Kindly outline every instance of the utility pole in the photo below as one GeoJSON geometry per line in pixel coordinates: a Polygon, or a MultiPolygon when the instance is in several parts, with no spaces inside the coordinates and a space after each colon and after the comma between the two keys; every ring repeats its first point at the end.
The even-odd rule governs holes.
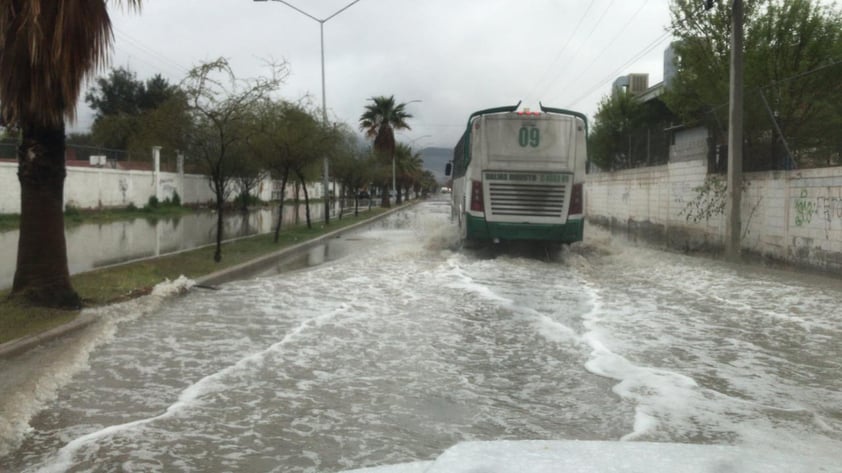
{"type": "Polygon", "coordinates": [[[726,209],[727,216],[726,229],[726,256],[730,259],[735,260],[739,258],[741,251],[741,199],[743,152],[743,26],[744,16],[742,0],[732,0],[732,13],[729,119],[727,194],[726,209]]]}

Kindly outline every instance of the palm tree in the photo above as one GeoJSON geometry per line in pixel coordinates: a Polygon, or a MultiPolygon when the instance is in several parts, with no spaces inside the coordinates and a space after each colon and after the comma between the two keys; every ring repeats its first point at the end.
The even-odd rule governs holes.
{"type": "MultiPolygon", "coordinates": [[[[81,85],[86,76],[104,63],[112,37],[110,20],[105,0],[4,0],[0,9],[0,106],[0,125],[19,131],[21,139],[18,151],[21,210],[17,262],[12,291],[12,296],[21,296],[30,303],[48,307],[77,308],[81,306],[81,300],[70,284],[63,216],[63,187],[66,174],[65,161],[65,118],[73,120],[81,85]]],[[[139,8],[141,0],[124,0],[128,6],[139,8]]]]}
{"type": "Polygon", "coordinates": [[[423,161],[419,153],[413,152],[412,148],[405,144],[399,143],[396,148],[395,155],[396,160],[398,189],[396,200],[397,205],[402,203],[404,194],[409,200],[409,189],[412,188],[415,182],[420,176],[423,165],[423,161]]]}
{"type": "MultiPolygon", "coordinates": [[[[366,105],[365,111],[360,118],[360,127],[365,133],[368,138],[373,138],[374,150],[384,162],[394,159],[396,144],[394,134],[395,130],[411,129],[406,120],[413,117],[405,109],[407,103],[396,104],[393,95],[388,97],[384,96],[370,97],[371,104],[366,105]]],[[[390,204],[388,194],[384,192],[381,199],[381,205],[387,208],[390,204]]],[[[382,189],[388,188],[388,182],[382,182],[382,189]]]]}

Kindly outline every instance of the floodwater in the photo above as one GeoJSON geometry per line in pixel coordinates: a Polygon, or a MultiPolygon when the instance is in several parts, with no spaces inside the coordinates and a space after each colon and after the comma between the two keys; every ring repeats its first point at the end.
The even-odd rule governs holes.
{"type": "MultiPolygon", "coordinates": [[[[70,273],[74,274],[110,265],[194,248],[216,242],[216,212],[206,211],[168,218],[148,219],[141,217],[130,220],[104,223],[75,225],[67,228],[66,233],[70,273]]],[[[246,213],[231,209],[225,213],[223,235],[227,239],[272,232],[277,221],[278,208],[252,209],[246,213]]],[[[0,232],[0,289],[10,287],[13,283],[19,231],[0,232]]],[[[286,204],[284,208],[283,226],[306,222],[305,205],[286,204]]],[[[318,224],[323,218],[325,205],[316,203],[310,206],[311,221],[318,224]]]]}
{"type": "Polygon", "coordinates": [[[101,322],[86,331],[0,364],[0,471],[240,471],[323,472],[431,459],[459,441],[496,439],[615,440],[738,445],[802,456],[808,472],[813,459],[842,453],[842,293],[836,280],[725,263],[630,246],[588,229],[588,243],[563,250],[457,251],[446,202],[426,202],[308,254],[309,266],[227,284],[214,291],[195,288],[184,292],[184,280],[159,286],[152,296],[100,310],[101,322]]]}

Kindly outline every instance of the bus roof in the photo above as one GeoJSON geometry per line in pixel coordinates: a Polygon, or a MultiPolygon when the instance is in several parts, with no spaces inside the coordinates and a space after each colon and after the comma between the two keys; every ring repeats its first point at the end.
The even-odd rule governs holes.
{"type": "MultiPolygon", "coordinates": [[[[488,114],[499,113],[504,113],[515,112],[521,104],[519,100],[517,104],[510,106],[504,106],[480,110],[472,113],[469,117],[468,122],[468,128],[472,120],[476,117],[488,114]]],[[[541,103],[539,101],[539,105],[542,112],[569,115],[579,118],[584,122],[586,136],[588,132],[588,122],[587,117],[583,113],[560,108],[546,107],[541,103]]]]}

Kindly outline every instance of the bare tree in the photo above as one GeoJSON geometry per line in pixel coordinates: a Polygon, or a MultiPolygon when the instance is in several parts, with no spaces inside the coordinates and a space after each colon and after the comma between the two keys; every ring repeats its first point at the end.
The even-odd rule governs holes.
{"type": "Polygon", "coordinates": [[[188,139],[189,152],[202,163],[209,178],[209,184],[214,194],[217,214],[217,242],[214,260],[218,262],[222,259],[221,246],[223,235],[223,218],[225,202],[229,199],[235,187],[234,182],[248,148],[249,137],[258,131],[253,125],[251,118],[258,104],[272,92],[278,90],[288,73],[286,63],[270,64],[271,76],[245,80],[237,79],[227,60],[222,58],[202,64],[192,69],[182,85],[189,99],[189,109],[193,122],[188,139]]]}

